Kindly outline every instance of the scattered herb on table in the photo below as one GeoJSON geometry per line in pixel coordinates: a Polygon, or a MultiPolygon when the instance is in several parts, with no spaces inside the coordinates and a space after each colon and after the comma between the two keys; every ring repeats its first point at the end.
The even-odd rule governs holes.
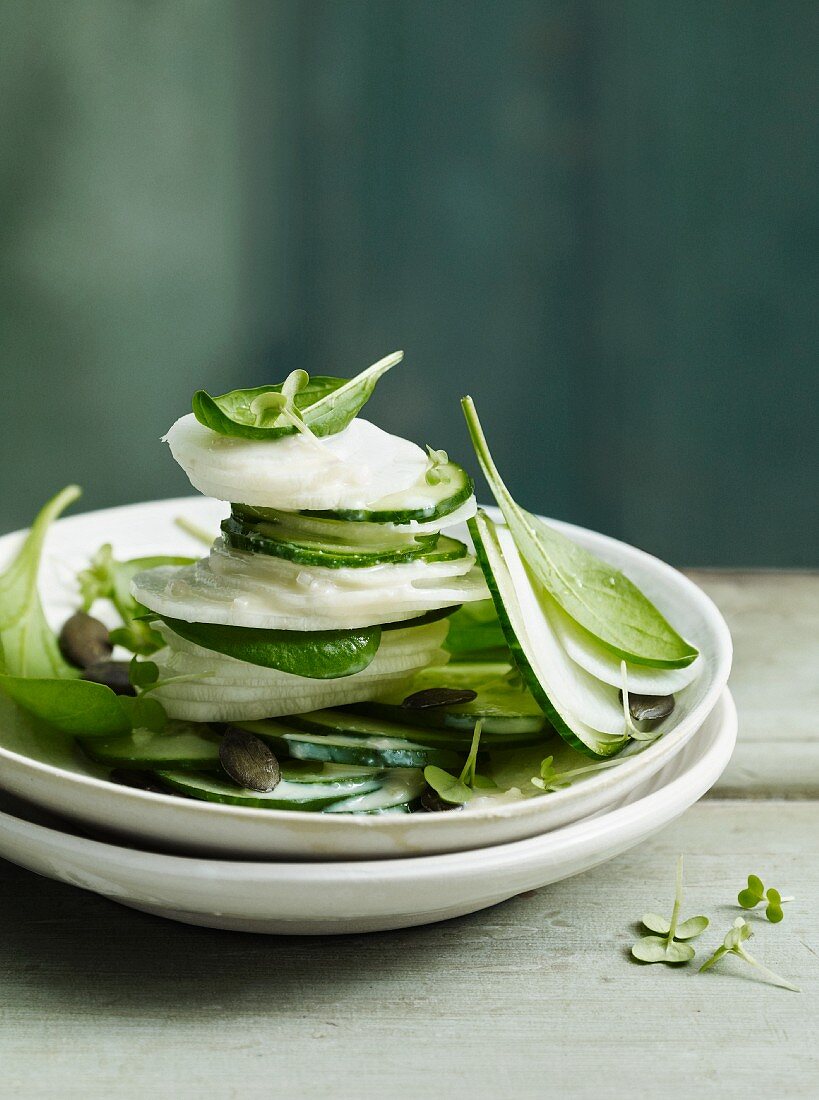
{"type": "Polygon", "coordinates": [[[683,896],[683,856],[680,854],[677,864],[675,897],[671,918],[667,919],[655,913],[645,913],[642,918],[642,923],[653,935],[642,937],[632,948],[632,954],[635,959],[647,963],[685,964],[695,957],[694,948],[687,941],[701,935],[710,924],[706,916],[694,916],[679,923],[679,917],[683,896]]]}
{"type": "Polygon", "coordinates": [[[752,936],[753,931],[749,923],[743,917],[737,917],[732,927],[726,935],[722,944],[700,968],[701,973],[711,968],[724,957],[729,954],[734,955],[756,969],[771,982],[784,988],[797,992],[802,992],[799,988],[758,962],[742,945],[752,936]]]}
{"type": "Polygon", "coordinates": [[[745,909],[752,909],[762,902],[767,902],[765,913],[767,918],[771,923],[778,923],[782,921],[784,914],[782,907],[784,903],[792,901],[793,897],[782,897],[778,890],[771,888],[766,889],[761,879],[755,875],[749,875],[747,881],[747,887],[740,891],[737,899],[740,906],[745,909]]]}

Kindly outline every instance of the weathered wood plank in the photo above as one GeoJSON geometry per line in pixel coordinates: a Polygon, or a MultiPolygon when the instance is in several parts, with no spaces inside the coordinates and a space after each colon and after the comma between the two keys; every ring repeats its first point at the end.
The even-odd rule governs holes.
{"type": "Polygon", "coordinates": [[[730,684],[740,716],[739,740],[733,758],[712,794],[722,798],[819,798],[819,574],[690,570],[689,575],[713,598],[725,616],[734,638],[735,655],[730,684]]]}
{"type": "Polygon", "coordinates": [[[560,1092],[574,1097],[717,1096],[744,1099],[749,1095],[814,1096],[819,1088],[819,949],[815,915],[819,909],[819,833],[814,803],[704,802],[644,847],[587,874],[471,917],[424,929],[346,938],[276,940],[190,928],[143,916],[3,864],[0,870],[0,1051],[4,1095],[27,1098],[182,1096],[324,1098],[329,1096],[394,1097],[538,1098],[560,1092]],[[798,895],[779,927],[754,916],[758,957],[802,985],[801,996],[762,984],[732,960],[708,975],[632,964],[627,955],[641,911],[670,908],[675,854],[687,852],[685,915],[707,912],[715,922],[697,946],[700,958],[716,945],[738,911],[731,903],[749,870],[798,895]]]}

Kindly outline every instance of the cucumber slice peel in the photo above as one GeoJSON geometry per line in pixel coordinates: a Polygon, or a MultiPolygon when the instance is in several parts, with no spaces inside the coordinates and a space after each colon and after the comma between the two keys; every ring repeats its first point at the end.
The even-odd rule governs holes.
{"type": "Polygon", "coordinates": [[[250,808],[289,810],[320,810],[342,798],[366,794],[379,788],[379,782],[376,778],[334,783],[310,784],[291,783],[283,779],[272,791],[263,793],[243,789],[228,779],[208,774],[169,769],[156,771],[155,775],[163,785],[173,791],[201,800],[250,808]]]}
{"type": "MultiPolygon", "coordinates": [[[[621,750],[629,741],[628,735],[617,736],[599,733],[569,711],[563,703],[557,703],[552,682],[553,670],[548,668],[531,642],[525,616],[498,539],[495,523],[481,512],[470,523],[470,530],[478,559],[484,572],[508,644],[524,682],[558,734],[570,745],[586,755],[601,759],[612,756],[621,750]]],[[[528,608],[529,614],[543,616],[539,609],[528,608]]]]}
{"type": "Polygon", "coordinates": [[[143,770],[153,770],[165,768],[200,769],[218,766],[219,738],[208,726],[181,722],[170,722],[166,732],[157,733],[144,729],[137,729],[128,734],[106,738],[78,738],[78,743],[87,756],[96,762],[113,767],[125,767],[143,770]]]}
{"type": "Polygon", "coordinates": [[[282,558],[302,565],[334,569],[349,568],[365,568],[379,565],[418,561],[433,562],[457,560],[467,556],[469,551],[465,544],[446,536],[430,535],[405,538],[402,545],[365,550],[352,546],[297,538],[297,534],[288,534],[286,528],[279,534],[274,526],[267,522],[251,523],[233,515],[222,522],[221,528],[225,544],[235,550],[282,558]]]}
{"type": "Polygon", "coordinates": [[[419,736],[417,730],[412,731],[412,738],[362,733],[335,731],[331,728],[317,729],[295,728],[295,720],[289,719],[287,724],[269,720],[235,723],[267,741],[278,755],[299,760],[357,765],[375,768],[415,767],[420,769],[430,763],[452,768],[462,762],[462,753],[455,749],[451,740],[441,744],[419,736]]]}
{"type": "Polygon", "coordinates": [[[441,480],[432,486],[424,478],[409,489],[382,498],[364,508],[332,510],[305,510],[302,515],[353,522],[402,524],[431,521],[444,518],[470,499],[474,491],[474,485],[468,474],[453,461],[436,468],[441,480]]]}

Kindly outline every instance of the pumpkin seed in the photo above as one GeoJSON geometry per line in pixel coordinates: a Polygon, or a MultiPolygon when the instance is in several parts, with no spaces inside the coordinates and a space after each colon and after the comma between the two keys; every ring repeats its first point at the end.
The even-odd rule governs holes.
{"type": "Polygon", "coordinates": [[[64,623],[59,635],[58,642],[61,653],[68,662],[79,668],[86,668],[109,658],[113,650],[107,627],[99,620],[84,612],[78,610],[64,623]]]}
{"type": "Polygon", "coordinates": [[[477,698],[477,692],[471,689],[440,687],[435,687],[418,691],[403,699],[402,706],[409,709],[425,709],[469,703],[477,698]]]}
{"type": "MultiPolygon", "coordinates": [[[[629,692],[629,711],[633,721],[659,721],[669,716],[673,711],[675,704],[674,696],[642,695],[629,692]]],[[[622,691],[619,691],[619,699],[622,704],[622,691]]]]}
{"type": "Polygon", "coordinates": [[[221,739],[219,750],[220,762],[227,775],[243,788],[263,792],[272,791],[281,780],[281,771],[277,758],[267,744],[250,732],[230,725],[221,739]]]}
{"type": "Polygon", "coordinates": [[[129,662],[103,660],[86,667],[81,675],[81,679],[96,683],[102,684],[112,689],[116,694],[132,696],[136,694],[135,687],[130,683],[129,662]]]}
{"type": "Polygon", "coordinates": [[[168,793],[152,777],[151,773],[130,768],[117,767],[111,770],[109,777],[111,782],[137,789],[159,793],[168,793]]]}
{"type": "Polygon", "coordinates": [[[422,809],[428,812],[455,811],[463,809],[463,804],[457,803],[451,803],[444,800],[431,787],[427,787],[419,799],[422,809]]]}

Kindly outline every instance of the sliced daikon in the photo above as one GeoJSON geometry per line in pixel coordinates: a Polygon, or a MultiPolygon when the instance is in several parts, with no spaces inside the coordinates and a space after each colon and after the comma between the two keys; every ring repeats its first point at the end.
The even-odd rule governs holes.
{"type": "Polygon", "coordinates": [[[360,508],[386,495],[407,489],[423,477],[429,463],[426,453],[414,443],[388,433],[363,419],[354,419],[344,431],[320,440],[309,440],[300,434],[270,441],[250,440],[219,435],[188,414],[175,422],[165,438],[176,461],[181,465],[195,489],[208,496],[231,502],[284,510],[360,508]]]}
{"type": "Polygon", "coordinates": [[[450,562],[431,563],[419,562],[354,569],[307,568],[285,560],[227,550],[218,539],[209,557],[190,567],[153,569],[135,576],[131,590],[138,601],[159,615],[188,621],[269,629],[310,630],[358,627],[398,621],[427,611],[485,598],[488,594],[484,580],[472,556],[450,562]]]}

